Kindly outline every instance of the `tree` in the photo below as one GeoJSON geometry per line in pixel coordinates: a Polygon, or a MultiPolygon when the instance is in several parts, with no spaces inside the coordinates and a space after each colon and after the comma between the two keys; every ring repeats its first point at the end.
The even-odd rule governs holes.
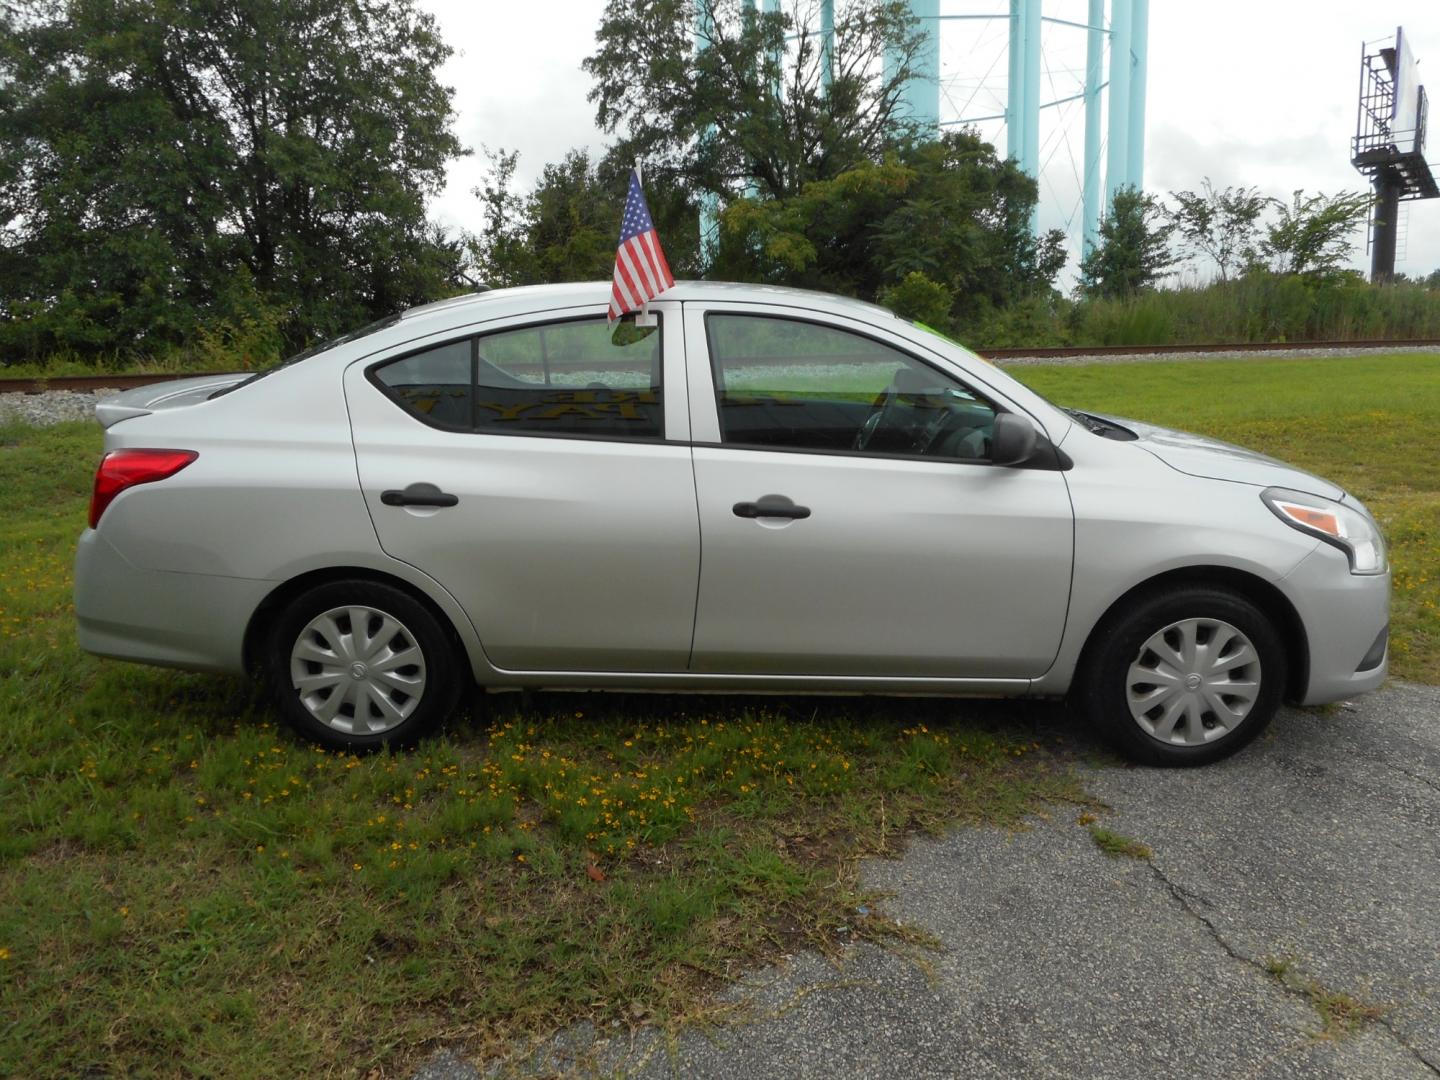
{"type": "Polygon", "coordinates": [[[451,131],[450,91],[437,82],[434,71],[450,52],[413,0],[250,0],[25,0],[0,61],[0,314],[10,317],[0,343],[5,353],[159,347],[188,339],[200,323],[269,311],[291,346],[451,290],[461,251],[424,218],[424,199],[441,186],[445,161],[462,151],[451,131]]]}
{"type": "Polygon", "coordinates": [[[591,94],[602,130],[622,136],[615,152],[625,161],[639,157],[678,177],[687,189],[728,198],[749,190],[763,197],[784,199],[797,195],[808,182],[832,178],[864,161],[878,161],[889,147],[915,129],[905,118],[901,95],[924,37],[906,3],[895,0],[844,0],[835,15],[832,74],[827,87],[816,0],[791,0],[783,12],[758,12],[741,0],[700,0],[703,49],[696,50],[697,0],[609,0],[597,37],[598,50],[582,64],[596,82],[591,94]]]}
{"type": "Polygon", "coordinates": [[[1231,270],[1251,265],[1257,257],[1261,217],[1270,201],[1258,193],[1258,188],[1228,187],[1217,191],[1206,176],[1200,193],[1188,191],[1170,192],[1178,206],[1166,214],[1190,254],[1207,256],[1215,262],[1221,282],[1228,281],[1231,270]]]}
{"type": "Polygon", "coordinates": [[[1269,200],[1277,213],[1277,220],[1268,226],[1260,251],[1277,273],[1303,274],[1314,277],[1328,277],[1337,275],[1354,252],[1354,232],[1369,214],[1372,198],[1366,193],[1342,192],[1330,197],[1321,193],[1308,197],[1297,188],[1290,204],[1278,199],[1269,200]]]}
{"type": "Polygon", "coordinates": [[[1122,188],[1116,192],[1108,215],[1099,226],[1097,243],[1081,264],[1081,291],[1088,295],[1110,298],[1128,297],[1155,284],[1177,260],[1170,249],[1170,238],[1176,227],[1167,220],[1165,210],[1154,197],[1132,188],[1122,188]]]}
{"type": "MultiPolygon", "coordinates": [[[[471,239],[468,250],[477,276],[491,286],[535,284],[562,281],[609,279],[612,274],[628,182],[629,166],[610,153],[597,162],[584,150],[570,150],[560,163],[547,164],[531,192],[523,195],[512,189],[519,156],[503,150],[490,154],[490,176],[473,192],[481,203],[484,222],[480,233],[471,239]]],[[[645,178],[647,201],[673,271],[681,276],[696,269],[698,258],[697,210],[672,177],[647,171],[645,178]]]]}
{"type": "Polygon", "coordinates": [[[898,284],[884,288],[877,299],[883,305],[903,317],[915,320],[940,330],[947,329],[951,325],[954,296],[950,289],[919,271],[912,271],[898,284]]]}
{"type": "MultiPolygon", "coordinates": [[[[923,283],[914,273],[941,287],[951,299],[948,325],[963,325],[989,309],[1007,306],[1018,298],[1047,290],[1064,262],[1063,237],[1057,230],[1037,239],[1030,235],[1030,217],[1037,198],[1035,182],[971,131],[948,133],[939,141],[899,146],[880,163],[864,161],[832,178],[811,181],[791,198],[740,198],[724,210],[714,272],[717,277],[815,288],[868,299],[904,297],[906,305],[920,295],[923,283]]],[[[925,321],[940,324],[935,312],[936,290],[928,290],[925,321]]]]}

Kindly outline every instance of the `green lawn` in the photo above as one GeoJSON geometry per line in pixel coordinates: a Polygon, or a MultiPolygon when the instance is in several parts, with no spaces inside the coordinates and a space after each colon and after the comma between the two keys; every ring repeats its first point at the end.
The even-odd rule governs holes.
{"type": "MultiPolygon", "coordinates": [[[[71,626],[69,565],[101,439],[92,424],[0,429],[0,889],[0,1075],[292,1075],[326,1071],[403,1075],[442,1041],[482,1048],[578,1018],[671,1021],[696,1014],[708,986],[781,949],[874,936],[909,948],[924,943],[877,914],[860,916],[853,866],[860,855],[895,849],[907,830],[959,822],[1015,824],[1050,801],[1083,799],[1061,755],[1034,742],[1012,707],[978,709],[949,702],[546,695],[523,714],[515,697],[411,753],[362,759],[323,753],[290,737],[246,682],[103,662],[77,652],[71,626]]],[[[1287,457],[1347,484],[1379,513],[1395,545],[1397,672],[1439,682],[1435,533],[1440,521],[1440,366],[1433,357],[1335,361],[1260,361],[1019,370],[1021,377],[1061,400],[1212,433],[1287,457]]]]}

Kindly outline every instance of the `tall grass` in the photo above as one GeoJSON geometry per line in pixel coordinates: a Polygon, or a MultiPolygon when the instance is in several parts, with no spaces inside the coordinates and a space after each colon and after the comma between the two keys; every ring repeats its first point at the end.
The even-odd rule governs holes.
{"type": "Polygon", "coordinates": [[[1193,344],[1425,338],[1440,338],[1440,292],[1409,284],[1376,287],[1361,281],[1322,282],[1299,277],[1261,274],[1206,286],[1148,292],[1127,300],[1088,300],[1075,305],[1070,314],[1070,341],[1077,345],[1132,345],[1189,343],[1193,344]]]}

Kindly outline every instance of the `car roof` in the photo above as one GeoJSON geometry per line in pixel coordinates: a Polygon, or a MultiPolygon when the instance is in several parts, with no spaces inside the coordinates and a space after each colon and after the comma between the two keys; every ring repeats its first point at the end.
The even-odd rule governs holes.
{"type": "MultiPolygon", "coordinates": [[[[457,316],[459,322],[469,321],[462,316],[486,317],[486,308],[502,308],[515,311],[531,309],[538,311],[560,307],[608,304],[611,292],[611,282],[579,282],[489,289],[410,308],[399,314],[402,322],[442,314],[457,316]]],[[[722,301],[764,303],[850,312],[861,317],[896,317],[892,312],[875,304],[823,292],[762,284],[679,280],[657,299],[667,301],[722,301]]]]}
{"type": "MultiPolygon", "coordinates": [[[[429,343],[458,330],[505,319],[587,308],[599,315],[610,302],[611,282],[578,282],[483,290],[413,307],[304,353],[283,366],[296,366],[293,360],[314,358],[305,365],[308,371],[333,364],[341,365],[412,343],[429,343]]],[[[874,325],[904,322],[890,310],[866,302],[823,292],[760,284],[702,281],[680,281],[657,298],[666,302],[746,303],[794,308],[797,314],[816,312],[845,316],[874,325]]]]}

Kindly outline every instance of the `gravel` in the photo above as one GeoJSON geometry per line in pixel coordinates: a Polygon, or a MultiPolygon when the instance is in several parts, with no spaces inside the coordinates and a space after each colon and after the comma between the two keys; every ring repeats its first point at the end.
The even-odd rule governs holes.
{"type": "Polygon", "coordinates": [[[0,423],[17,421],[38,426],[46,426],[63,422],[94,420],[94,409],[99,402],[120,392],[118,389],[101,389],[91,392],[54,390],[37,393],[18,393],[0,394],[0,423]]]}

